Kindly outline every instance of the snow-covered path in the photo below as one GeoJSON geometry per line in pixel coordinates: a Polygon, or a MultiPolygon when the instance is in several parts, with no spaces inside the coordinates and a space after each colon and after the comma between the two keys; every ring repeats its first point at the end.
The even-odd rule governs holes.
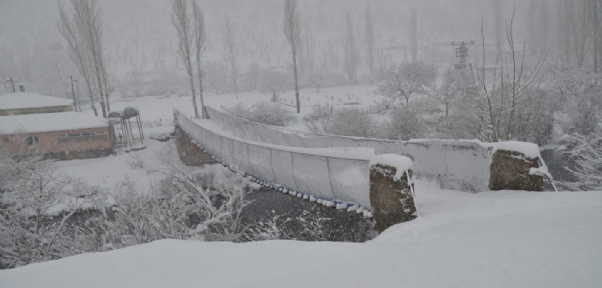
{"type": "Polygon", "coordinates": [[[438,190],[423,184],[417,187],[422,218],[393,227],[371,242],[363,244],[329,243],[313,243],[290,241],[257,242],[244,244],[195,242],[167,240],[110,252],[82,255],[0,272],[0,287],[162,287],[494,287],[602,287],[602,192],[568,193],[531,193],[514,191],[488,192],[473,194],[438,190]]]}

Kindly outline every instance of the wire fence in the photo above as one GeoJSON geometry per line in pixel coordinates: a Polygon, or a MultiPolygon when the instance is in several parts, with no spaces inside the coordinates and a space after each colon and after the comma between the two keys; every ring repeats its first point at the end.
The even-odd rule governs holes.
{"type": "Polygon", "coordinates": [[[369,191],[369,157],[364,156],[366,149],[350,149],[332,156],[324,155],[329,153],[314,153],[306,149],[273,146],[260,143],[253,143],[233,137],[212,128],[213,120],[194,120],[186,116],[177,110],[174,110],[174,118],[178,127],[183,131],[201,147],[233,169],[243,172],[247,175],[258,179],[284,192],[304,198],[319,201],[328,201],[339,208],[351,209],[370,208],[369,191]],[[340,155],[350,155],[350,157],[338,156],[340,155]]]}
{"type": "Polygon", "coordinates": [[[471,192],[488,191],[489,187],[491,152],[477,141],[432,140],[398,141],[338,136],[297,131],[279,127],[253,122],[232,116],[212,108],[208,106],[207,111],[212,120],[222,125],[223,128],[239,138],[262,143],[294,147],[310,148],[363,147],[374,148],[376,154],[395,154],[407,156],[414,160],[413,170],[416,176],[420,178],[437,181],[443,189],[447,189],[471,192]]]}

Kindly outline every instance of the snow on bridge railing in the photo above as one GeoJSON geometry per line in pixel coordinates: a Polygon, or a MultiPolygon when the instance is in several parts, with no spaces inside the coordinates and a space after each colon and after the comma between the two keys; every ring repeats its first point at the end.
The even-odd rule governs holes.
{"type": "Polygon", "coordinates": [[[374,155],[374,149],[357,147],[351,148],[341,148],[313,149],[281,146],[247,141],[239,138],[222,129],[220,125],[211,120],[194,120],[174,109],[174,118],[178,127],[200,146],[232,169],[242,172],[249,176],[259,179],[266,184],[275,188],[282,192],[316,201],[327,206],[335,206],[339,209],[346,209],[350,211],[365,212],[369,215],[370,199],[369,193],[370,185],[369,181],[370,160],[374,155]]]}
{"type": "Polygon", "coordinates": [[[360,147],[374,148],[377,155],[384,154],[395,154],[407,156],[414,160],[414,171],[418,178],[437,181],[442,188],[470,192],[489,191],[492,155],[499,149],[516,151],[540,159],[541,165],[545,170],[545,164],[541,159],[537,145],[530,143],[513,142],[509,143],[486,143],[476,140],[422,140],[400,141],[340,136],[297,131],[258,123],[239,118],[208,107],[207,111],[211,119],[221,124],[223,128],[235,136],[240,138],[267,144],[307,148],[360,147]]]}

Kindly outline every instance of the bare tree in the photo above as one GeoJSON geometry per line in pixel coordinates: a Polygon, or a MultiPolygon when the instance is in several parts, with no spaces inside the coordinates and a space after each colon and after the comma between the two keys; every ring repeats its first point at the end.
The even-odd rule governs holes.
{"type": "MultiPolygon", "coordinates": [[[[506,23],[506,38],[511,52],[510,59],[506,60],[501,53],[497,55],[496,65],[491,74],[483,67],[477,68],[476,77],[472,75],[473,82],[466,78],[466,81],[474,84],[467,96],[471,99],[472,105],[471,112],[478,123],[482,140],[492,142],[511,140],[522,140],[521,137],[529,133],[527,126],[531,127],[533,123],[540,123],[532,118],[527,121],[518,121],[524,116],[534,116],[541,117],[545,116],[540,106],[543,102],[541,98],[536,97],[541,95],[537,93],[542,76],[540,72],[548,54],[542,54],[531,69],[527,68],[525,62],[525,50],[522,51],[522,55],[518,55],[513,33],[514,13],[511,20],[506,23]],[[523,131],[523,135],[517,135],[519,130],[523,131]]],[[[481,30],[483,38],[483,53],[482,66],[486,61],[484,27],[482,23],[481,30]]]]}
{"type": "Polygon", "coordinates": [[[79,31],[75,26],[74,22],[69,16],[61,1],[58,2],[59,14],[59,19],[57,20],[57,24],[59,31],[68,44],[69,50],[69,55],[72,61],[77,68],[80,74],[86,83],[90,100],[90,106],[96,116],[98,116],[98,112],[96,107],[94,98],[92,74],[89,54],[79,39],[80,38],[79,31]]]}
{"type": "MultiPolygon", "coordinates": [[[[102,115],[106,118],[107,113],[110,109],[108,87],[108,78],[104,56],[104,50],[102,30],[102,14],[98,4],[97,0],[71,0],[72,12],[70,17],[62,3],[59,2],[59,19],[57,23],[59,30],[69,45],[69,52],[73,62],[78,68],[87,85],[90,96],[94,95],[94,90],[98,90],[97,91],[101,106],[102,115]],[[97,89],[92,89],[95,85],[97,89]]],[[[91,105],[97,116],[98,114],[92,97],[91,105]]]]}
{"type": "Polygon", "coordinates": [[[601,12],[600,10],[602,5],[598,2],[601,0],[588,0],[588,10],[590,13],[592,29],[591,33],[593,45],[593,51],[594,73],[599,73],[600,67],[600,61],[602,57],[600,49],[602,45],[601,41],[602,37],[602,25],[600,16],[601,12]]]}
{"type": "Polygon", "coordinates": [[[196,119],[200,118],[196,101],[196,95],[193,75],[193,71],[191,58],[192,56],[193,37],[192,19],[188,12],[188,5],[186,0],[171,0],[172,12],[172,23],[177,33],[178,41],[178,52],[184,64],[189,79],[192,96],[192,100],[195,116],[196,119]]]}
{"type": "Polygon", "coordinates": [[[444,76],[443,81],[439,86],[436,91],[437,100],[445,106],[445,114],[448,118],[450,108],[454,100],[460,93],[459,85],[458,83],[458,79],[454,79],[454,71],[449,69],[444,76]]]}
{"type": "Polygon", "coordinates": [[[238,70],[236,62],[235,51],[235,38],[232,30],[230,21],[229,17],[226,17],[226,34],[224,40],[226,48],[231,71],[231,76],[233,83],[237,100],[238,96],[237,69],[238,70]]]}
{"type": "Polygon", "coordinates": [[[207,118],[204,104],[203,89],[203,74],[201,66],[202,65],[201,58],[205,48],[206,38],[205,26],[204,17],[201,9],[196,0],[191,0],[192,4],[194,24],[195,38],[196,58],[197,68],[197,72],[199,80],[199,94],[201,103],[202,117],[203,119],[207,118]]]}
{"type": "Polygon", "coordinates": [[[305,42],[306,66],[309,71],[313,71],[314,69],[315,57],[314,53],[315,47],[314,41],[315,43],[315,38],[313,32],[308,27],[305,32],[305,38],[304,36],[305,42]]]}
{"type": "Polygon", "coordinates": [[[96,78],[96,83],[98,90],[103,118],[106,118],[110,107],[108,103],[107,78],[106,67],[104,61],[104,52],[102,32],[102,13],[98,5],[97,0],[72,0],[74,22],[80,31],[81,41],[88,50],[91,56],[94,74],[96,78]]]}
{"type": "Polygon", "coordinates": [[[399,99],[405,99],[406,105],[409,104],[410,98],[418,93],[425,93],[435,88],[438,71],[435,66],[419,62],[407,62],[397,67],[393,66],[386,72],[382,76],[383,83],[379,86],[379,91],[382,95],[391,99],[389,108],[395,109],[395,102],[399,99]]]}
{"type": "Polygon", "coordinates": [[[298,79],[298,75],[297,60],[299,49],[301,46],[301,31],[298,7],[297,6],[297,0],[284,0],[283,11],[284,9],[284,32],[292,51],[293,68],[293,72],[295,83],[295,95],[296,99],[297,113],[300,113],[300,101],[298,79]]]}
{"type": "Polygon", "coordinates": [[[365,39],[367,47],[367,61],[371,72],[375,71],[374,70],[374,51],[375,39],[373,22],[371,14],[370,8],[368,5],[365,12],[366,29],[365,33],[365,39]]]}
{"type": "Polygon", "coordinates": [[[345,62],[345,66],[347,74],[350,80],[355,83],[357,82],[357,71],[359,58],[358,51],[352,22],[349,13],[347,13],[346,18],[347,33],[344,44],[345,62]]]}
{"type": "Polygon", "coordinates": [[[418,23],[417,14],[415,9],[412,9],[410,21],[410,49],[412,60],[414,62],[418,61],[418,23]]]}

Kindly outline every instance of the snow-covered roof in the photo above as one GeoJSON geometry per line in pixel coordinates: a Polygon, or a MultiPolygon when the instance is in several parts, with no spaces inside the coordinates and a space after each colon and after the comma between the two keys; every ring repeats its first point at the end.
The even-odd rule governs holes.
{"type": "Polygon", "coordinates": [[[108,120],[90,115],[73,112],[68,112],[64,113],[57,113],[35,114],[12,116],[8,116],[0,117],[0,134],[34,133],[57,131],[64,131],[108,127],[108,120]]]}
{"type": "Polygon", "coordinates": [[[0,96],[0,110],[20,109],[33,108],[51,107],[62,106],[67,106],[72,104],[74,102],[72,100],[64,99],[50,96],[46,96],[32,93],[20,92],[16,93],[0,96]]]}

